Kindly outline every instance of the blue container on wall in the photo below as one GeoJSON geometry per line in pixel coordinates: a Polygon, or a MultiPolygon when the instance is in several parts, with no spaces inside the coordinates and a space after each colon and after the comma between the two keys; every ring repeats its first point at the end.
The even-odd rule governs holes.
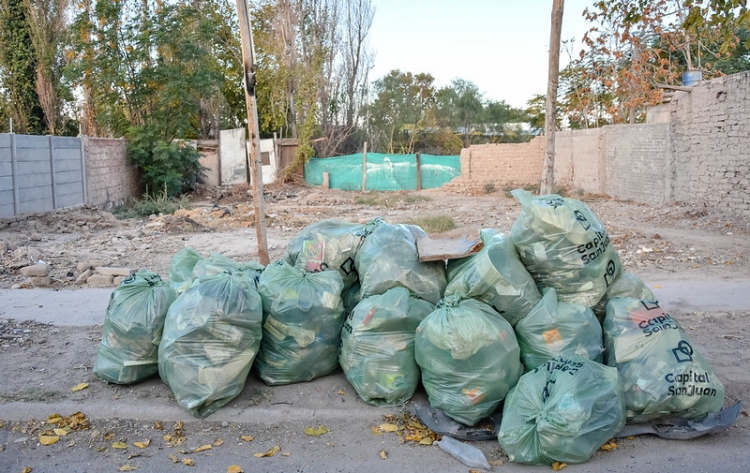
{"type": "Polygon", "coordinates": [[[703,80],[703,75],[702,71],[683,71],[682,76],[683,86],[692,86],[699,82],[703,80]]]}

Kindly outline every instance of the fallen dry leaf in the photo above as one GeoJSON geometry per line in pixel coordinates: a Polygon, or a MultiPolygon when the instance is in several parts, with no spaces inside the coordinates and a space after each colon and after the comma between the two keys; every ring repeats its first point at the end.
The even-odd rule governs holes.
{"type": "Polygon", "coordinates": [[[178,463],[179,461],[179,460],[174,454],[170,454],[169,453],[168,458],[174,462],[172,463],[178,463]]]}
{"type": "Polygon", "coordinates": [[[64,429],[57,428],[53,429],[53,430],[55,434],[61,437],[63,437],[67,435],[69,431],[64,429]]]}
{"type": "Polygon", "coordinates": [[[291,452],[282,452],[281,455],[285,457],[289,457],[291,454],[291,452]]]}
{"type": "Polygon", "coordinates": [[[379,426],[380,430],[384,432],[395,432],[399,430],[397,425],[392,423],[384,423],[379,426]]]}
{"type": "Polygon", "coordinates": [[[304,429],[304,433],[310,436],[319,436],[324,434],[330,432],[324,425],[320,425],[318,428],[310,427],[304,429]]]}
{"type": "Polygon", "coordinates": [[[480,471],[476,469],[473,469],[473,468],[469,470],[469,473],[480,473],[480,471]]]}
{"type": "Polygon", "coordinates": [[[208,444],[206,444],[192,450],[191,453],[198,453],[203,451],[210,450],[212,449],[212,445],[208,444]]]}
{"type": "Polygon", "coordinates": [[[552,466],[553,471],[559,471],[568,466],[568,464],[567,463],[557,462],[557,461],[553,463],[552,466]]]}
{"type": "Polygon", "coordinates": [[[492,466],[500,466],[504,465],[504,461],[502,460],[494,460],[487,462],[492,466]]]}
{"type": "Polygon", "coordinates": [[[371,433],[374,435],[378,435],[382,436],[383,434],[383,433],[378,426],[373,426],[371,430],[371,433]]]}
{"type": "Polygon", "coordinates": [[[117,441],[112,444],[112,448],[117,449],[127,449],[128,447],[126,443],[121,441],[117,441]]]}
{"type": "Polygon", "coordinates": [[[28,466],[27,466],[20,472],[23,473],[30,473],[32,472],[32,468],[28,466]]]}
{"type": "Polygon", "coordinates": [[[143,449],[147,448],[150,444],[151,440],[150,437],[142,442],[134,442],[134,445],[139,448],[143,449]]]}
{"type": "Polygon", "coordinates": [[[419,442],[420,446],[421,445],[431,446],[433,444],[434,440],[433,438],[429,437],[423,437],[419,442]]]}
{"type": "Polygon", "coordinates": [[[112,432],[107,432],[104,437],[104,440],[107,441],[112,440],[114,437],[116,435],[112,432]]]}
{"type": "Polygon", "coordinates": [[[120,471],[124,472],[133,471],[137,470],[137,467],[129,464],[127,464],[120,467],[119,470],[120,471]]]}
{"type": "Polygon", "coordinates": [[[89,383],[83,382],[85,383],[81,383],[71,388],[71,392],[77,392],[87,388],[89,385],[89,383]]]}
{"type": "Polygon", "coordinates": [[[193,459],[188,458],[184,458],[183,460],[182,458],[182,463],[187,466],[195,466],[195,463],[193,459]]]}
{"type": "Polygon", "coordinates": [[[346,393],[347,392],[343,389],[340,389],[338,392],[339,395],[345,395],[346,393]]]}
{"type": "Polygon", "coordinates": [[[386,451],[385,450],[381,450],[379,454],[379,455],[382,460],[386,460],[388,459],[388,455],[386,451]]]}
{"type": "Polygon", "coordinates": [[[228,473],[244,473],[244,470],[238,465],[232,465],[228,467],[227,472],[228,473]]]}
{"type": "Polygon", "coordinates": [[[3,422],[0,421],[0,427],[1,429],[4,425],[3,422]]]}
{"type": "Polygon", "coordinates": [[[213,442],[213,446],[216,447],[218,447],[224,444],[224,440],[220,438],[218,438],[213,442]]]}
{"type": "Polygon", "coordinates": [[[63,419],[61,415],[57,413],[55,413],[48,417],[47,423],[50,424],[58,424],[63,422],[63,419]]]}
{"type": "Polygon", "coordinates": [[[52,445],[58,442],[59,440],[59,436],[55,435],[41,435],[39,438],[40,443],[43,445],[52,445]]]}
{"type": "Polygon", "coordinates": [[[272,448],[264,453],[255,453],[254,456],[260,458],[267,457],[271,457],[280,451],[280,447],[279,446],[275,446],[272,448]]]}
{"type": "Polygon", "coordinates": [[[244,441],[249,442],[254,440],[254,436],[248,435],[241,435],[240,438],[244,441]]]}
{"type": "Polygon", "coordinates": [[[162,425],[159,421],[155,421],[154,424],[153,428],[156,430],[163,430],[163,426],[162,425]]]}
{"type": "Polygon", "coordinates": [[[67,444],[67,447],[72,447],[76,445],[76,444],[75,440],[71,440],[69,444],[67,444]]]}

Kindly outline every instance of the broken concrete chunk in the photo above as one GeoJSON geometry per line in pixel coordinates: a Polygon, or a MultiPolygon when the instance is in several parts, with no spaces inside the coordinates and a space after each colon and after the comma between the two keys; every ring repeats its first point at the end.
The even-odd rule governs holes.
{"type": "Polygon", "coordinates": [[[35,265],[27,266],[20,269],[23,276],[30,277],[43,277],[48,276],[49,272],[49,265],[37,264],[35,265]]]}
{"type": "Polygon", "coordinates": [[[87,284],[91,287],[110,287],[114,285],[114,275],[92,274],[87,280],[87,284]]]}
{"type": "Polygon", "coordinates": [[[84,272],[90,269],[91,269],[91,263],[89,262],[79,262],[76,267],[79,272],[84,272]]]}
{"type": "Polygon", "coordinates": [[[90,277],[94,274],[93,270],[89,269],[87,269],[79,275],[76,279],[76,283],[85,283],[88,279],[90,277]]]}
{"type": "Polygon", "coordinates": [[[129,268],[105,267],[95,267],[94,269],[97,274],[103,275],[120,276],[124,276],[126,277],[135,272],[135,271],[129,268]]]}
{"type": "Polygon", "coordinates": [[[30,280],[32,286],[35,287],[47,287],[51,286],[52,282],[50,277],[49,276],[46,276],[42,277],[31,277],[30,280]]]}

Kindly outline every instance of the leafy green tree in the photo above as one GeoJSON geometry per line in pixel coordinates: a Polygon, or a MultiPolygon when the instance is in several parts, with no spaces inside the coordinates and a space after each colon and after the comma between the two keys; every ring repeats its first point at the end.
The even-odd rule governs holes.
{"type": "Polygon", "coordinates": [[[8,118],[14,118],[14,132],[36,134],[44,134],[46,130],[46,118],[37,93],[36,84],[38,59],[35,53],[31,38],[31,28],[29,12],[23,0],[0,0],[0,61],[4,66],[6,71],[3,82],[3,87],[8,91],[9,103],[5,112],[8,118]]]}
{"type": "Polygon", "coordinates": [[[483,134],[479,128],[483,120],[483,98],[477,86],[471,82],[461,79],[454,79],[449,86],[441,88],[437,93],[437,100],[438,116],[444,119],[447,124],[455,131],[462,133],[464,138],[464,147],[471,146],[472,136],[483,134]]]}
{"type": "Polygon", "coordinates": [[[434,79],[431,75],[422,73],[415,74],[394,70],[382,78],[375,81],[373,85],[375,97],[368,108],[370,132],[373,143],[373,150],[389,153],[412,153],[419,148],[417,143],[424,133],[428,111],[435,104],[435,96],[434,79]]]}

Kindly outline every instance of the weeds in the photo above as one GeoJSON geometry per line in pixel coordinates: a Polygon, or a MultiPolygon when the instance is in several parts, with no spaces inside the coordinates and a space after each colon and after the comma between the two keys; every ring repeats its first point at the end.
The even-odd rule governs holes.
{"type": "Polygon", "coordinates": [[[147,193],[143,195],[142,200],[136,201],[131,201],[122,206],[116,208],[112,213],[119,219],[136,218],[147,217],[151,215],[167,214],[171,214],[180,209],[190,209],[190,204],[189,199],[184,195],[178,198],[168,197],[167,192],[165,191],[156,196],[152,196],[147,193]]]}
{"type": "Polygon", "coordinates": [[[438,215],[434,216],[427,216],[419,217],[409,220],[404,223],[421,227],[426,233],[440,233],[455,229],[456,225],[452,217],[447,215],[438,215]]]}
{"type": "Polygon", "coordinates": [[[418,203],[430,201],[431,199],[425,196],[400,193],[369,193],[355,197],[353,204],[375,207],[395,208],[418,203]]]}

